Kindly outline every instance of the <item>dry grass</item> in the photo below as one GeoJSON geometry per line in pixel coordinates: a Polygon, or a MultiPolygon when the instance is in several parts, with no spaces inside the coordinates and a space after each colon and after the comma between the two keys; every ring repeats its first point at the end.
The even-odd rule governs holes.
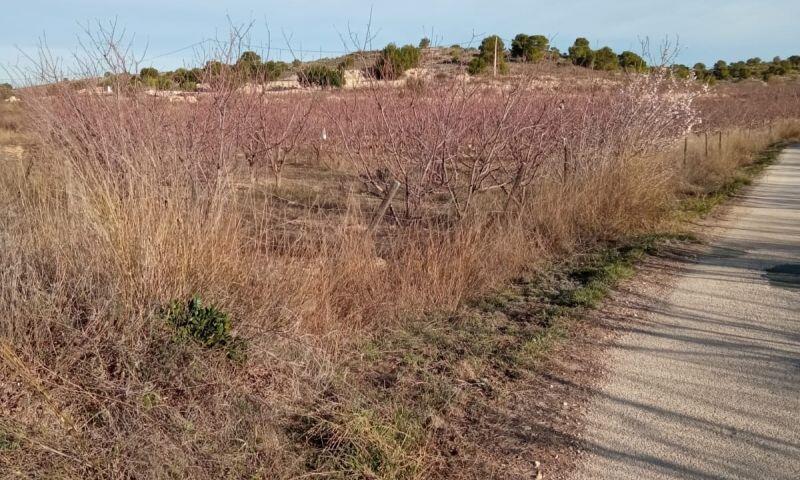
{"type": "MultiPolygon", "coordinates": [[[[721,152],[693,137],[684,167],[683,144],[637,152],[618,147],[628,138],[590,138],[608,125],[597,123],[594,130],[580,129],[583,149],[573,153],[581,161],[563,173],[559,147],[552,151],[508,211],[506,197],[493,193],[481,196],[467,216],[457,217],[433,189],[417,216],[388,222],[374,236],[365,230],[376,202],[359,183],[359,166],[328,152],[343,167],[330,172],[306,156],[314,145],[301,145],[281,187],[273,186],[262,170],[247,170],[237,143],[249,103],[233,95],[193,105],[171,106],[158,99],[82,97],[65,89],[44,97],[37,91],[25,98],[24,127],[38,142],[23,158],[0,154],[0,305],[5,314],[0,324],[0,473],[21,478],[197,478],[294,477],[315,469],[320,476],[406,478],[426,476],[438,461],[434,430],[419,420],[425,412],[408,412],[415,398],[363,397],[370,357],[363,350],[428,318],[450,314],[506,284],[511,278],[535,273],[573,253],[661,228],[683,192],[707,192],[726,182],[768,144],[797,134],[798,123],[783,120],[766,129],[725,130],[721,152]],[[246,360],[229,358],[226,352],[180,337],[163,316],[163,306],[197,295],[231,315],[233,335],[246,341],[246,360]]],[[[0,131],[0,142],[15,143],[17,118],[0,131]]],[[[448,404],[441,397],[428,404],[448,404]]]]}

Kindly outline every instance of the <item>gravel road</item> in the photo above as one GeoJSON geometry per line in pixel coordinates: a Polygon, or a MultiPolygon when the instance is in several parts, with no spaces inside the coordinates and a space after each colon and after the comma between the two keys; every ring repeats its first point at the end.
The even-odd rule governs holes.
{"type": "Polygon", "coordinates": [[[624,332],[609,350],[609,377],[589,406],[586,433],[581,437],[586,451],[573,479],[800,479],[800,145],[785,150],[778,161],[732,209],[718,230],[713,231],[711,248],[679,272],[673,289],[644,315],[622,328],[624,332]]]}

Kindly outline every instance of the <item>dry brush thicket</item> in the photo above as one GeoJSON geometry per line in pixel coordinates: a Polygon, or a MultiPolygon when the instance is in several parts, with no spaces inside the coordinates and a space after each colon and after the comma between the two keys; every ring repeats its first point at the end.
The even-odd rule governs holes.
{"type": "Polygon", "coordinates": [[[173,103],[129,89],[111,95],[77,92],[67,84],[23,91],[24,128],[35,141],[24,158],[3,159],[0,190],[0,372],[0,471],[24,477],[197,478],[291,477],[306,471],[306,443],[295,435],[295,417],[325,398],[330,383],[347,375],[338,360],[365,338],[429,312],[448,311],[523,272],[539,268],[553,258],[597,244],[652,230],[667,218],[679,194],[713,189],[767,144],[796,133],[800,104],[797,84],[707,93],[695,85],[658,74],[630,76],[615,86],[584,87],[568,93],[539,90],[518,79],[500,87],[456,82],[424,83],[405,88],[372,87],[350,91],[245,94],[224,80],[195,103],[173,103]],[[246,342],[246,360],[232,360],[223,352],[178,339],[162,314],[165,304],[196,295],[230,313],[234,333],[246,342]],[[375,232],[367,228],[374,210],[395,179],[401,183],[400,193],[375,232]],[[723,131],[720,152],[715,132],[723,131]]]}

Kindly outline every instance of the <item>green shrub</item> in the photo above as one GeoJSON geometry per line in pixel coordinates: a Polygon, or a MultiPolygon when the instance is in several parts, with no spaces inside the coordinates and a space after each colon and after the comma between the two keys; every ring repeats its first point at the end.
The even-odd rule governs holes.
{"type": "Polygon", "coordinates": [[[179,68],[172,72],[170,76],[173,82],[179,85],[183,84],[187,82],[191,82],[198,83],[198,78],[196,70],[188,70],[183,68],[179,68]]]}
{"type": "Polygon", "coordinates": [[[289,66],[287,63],[280,61],[267,61],[259,66],[257,70],[257,75],[267,81],[273,81],[279,79],[285,72],[289,70],[289,66]]]}
{"type": "Polygon", "coordinates": [[[324,88],[336,87],[338,88],[344,86],[344,75],[342,69],[335,69],[322,65],[312,65],[299,74],[299,81],[305,86],[318,86],[324,88]]]}
{"type": "Polygon", "coordinates": [[[681,79],[687,79],[691,76],[691,71],[688,66],[680,64],[674,64],[671,69],[674,76],[681,79]]]}
{"type": "Polygon", "coordinates": [[[717,80],[725,80],[730,78],[730,71],[726,61],[720,60],[715,63],[712,73],[717,80]]]}
{"type": "Polygon", "coordinates": [[[262,64],[262,59],[256,52],[250,51],[245,51],[240,56],[235,65],[236,69],[246,78],[251,78],[257,74],[262,64]]]}
{"type": "Polygon", "coordinates": [[[469,63],[467,67],[468,73],[471,75],[478,75],[483,73],[487,70],[488,66],[485,61],[482,57],[474,57],[469,63]]]}
{"type": "Polygon", "coordinates": [[[750,66],[746,63],[742,61],[734,63],[730,65],[729,69],[731,77],[741,80],[746,79],[752,76],[752,71],[750,66]]]}
{"type": "Polygon", "coordinates": [[[263,62],[261,57],[256,53],[252,51],[246,51],[241,54],[234,67],[244,81],[272,81],[281,77],[290,67],[287,63],[280,61],[269,61],[263,62]]]}
{"type": "Polygon", "coordinates": [[[495,35],[484,38],[479,48],[478,57],[474,58],[468,65],[468,72],[472,75],[476,75],[492,69],[496,60],[497,70],[498,73],[505,74],[508,72],[508,66],[505,57],[506,52],[504,43],[500,37],[495,35]]]}
{"type": "Polygon", "coordinates": [[[6,452],[19,449],[21,445],[20,441],[11,433],[0,430],[0,451],[6,451],[6,452]]]}
{"type": "Polygon", "coordinates": [[[224,348],[228,356],[233,359],[244,359],[244,342],[231,334],[231,322],[228,314],[213,305],[204,306],[200,297],[195,296],[187,301],[173,301],[162,313],[166,321],[176,329],[179,338],[194,341],[207,348],[224,348]]]}
{"type": "Polygon", "coordinates": [[[579,66],[588,67],[592,67],[594,59],[594,51],[589,47],[589,42],[586,38],[580,37],[574,41],[573,46],[569,47],[569,52],[568,56],[572,63],[579,66]]]}
{"type": "Polygon", "coordinates": [[[460,64],[462,61],[463,52],[464,52],[463,48],[457,45],[450,47],[451,64],[452,63],[460,64]]]}
{"type": "Polygon", "coordinates": [[[166,75],[160,75],[156,80],[156,88],[159,90],[173,90],[175,86],[171,79],[166,75]]]}
{"type": "Polygon", "coordinates": [[[647,63],[641,56],[631,51],[624,51],[618,56],[619,66],[627,72],[644,72],[647,68],[647,63]]]}
{"type": "Polygon", "coordinates": [[[205,65],[204,70],[205,68],[206,73],[212,76],[216,76],[221,74],[227,69],[227,65],[219,61],[208,61],[205,65]]]}
{"type": "Polygon", "coordinates": [[[524,61],[536,63],[542,60],[548,52],[549,46],[549,40],[544,35],[533,35],[519,34],[512,40],[511,51],[511,57],[524,61]]]}
{"type": "Polygon", "coordinates": [[[612,49],[606,46],[594,52],[594,57],[593,68],[596,70],[613,71],[619,69],[619,61],[618,57],[612,49]]]}
{"type": "Polygon", "coordinates": [[[393,43],[389,43],[383,50],[375,66],[375,74],[376,78],[390,80],[398,78],[407,70],[418,66],[421,58],[421,50],[411,45],[406,45],[400,48],[393,43]]]}
{"type": "Polygon", "coordinates": [[[157,69],[150,67],[145,67],[147,68],[142,68],[140,71],[140,76],[143,80],[147,78],[156,78],[160,75],[157,69]]]}
{"type": "Polygon", "coordinates": [[[11,97],[12,95],[13,90],[13,86],[10,84],[6,83],[2,83],[1,85],[0,83],[0,100],[4,100],[11,97]]]}
{"type": "Polygon", "coordinates": [[[709,73],[705,64],[698,61],[693,67],[693,72],[696,78],[701,81],[706,81],[709,76],[709,73]]]}
{"type": "Polygon", "coordinates": [[[425,49],[429,48],[431,44],[431,40],[429,38],[425,37],[420,40],[419,47],[421,49],[425,49]]]}
{"type": "Polygon", "coordinates": [[[355,66],[355,57],[352,55],[348,55],[343,58],[341,62],[339,63],[338,68],[342,70],[346,70],[353,69],[355,66]]]}
{"type": "Polygon", "coordinates": [[[197,89],[197,83],[193,81],[185,81],[179,84],[179,86],[180,90],[188,92],[195,92],[197,89]]]}

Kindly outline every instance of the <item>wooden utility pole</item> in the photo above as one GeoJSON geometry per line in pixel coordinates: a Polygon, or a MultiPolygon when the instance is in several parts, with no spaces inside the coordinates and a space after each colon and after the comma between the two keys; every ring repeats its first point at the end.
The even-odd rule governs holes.
{"type": "Polygon", "coordinates": [[[494,49],[493,73],[493,76],[497,77],[497,64],[498,44],[498,38],[499,37],[495,36],[494,49]]]}
{"type": "Polygon", "coordinates": [[[708,136],[708,132],[704,132],[705,138],[705,156],[707,159],[709,155],[708,136]]]}

